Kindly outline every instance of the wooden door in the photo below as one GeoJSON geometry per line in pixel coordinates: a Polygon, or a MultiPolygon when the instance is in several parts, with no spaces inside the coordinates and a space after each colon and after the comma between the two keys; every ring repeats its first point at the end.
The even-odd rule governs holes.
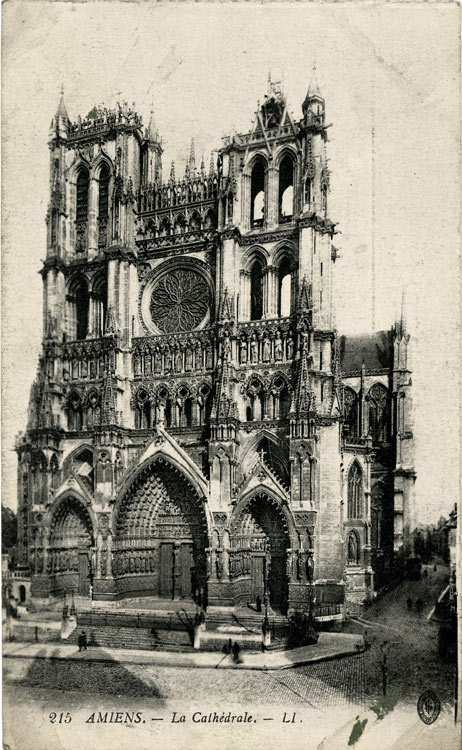
{"type": "Polygon", "coordinates": [[[181,598],[192,598],[192,569],[194,565],[193,556],[193,544],[183,543],[180,548],[179,561],[180,569],[179,584],[180,590],[179,594],[181,598]]]}
{"type": "Polygon", "coordinates": [[[253,602],[256,602],[258,596],[263,603],[264,591],[264,556],[257,556],[252,556],[251,581],[251,598],[253,602]]]}
{"type": "Polygon", "coordinates": [[[160,573],[159,595],[163,598],[173,598],[173,592],[174,588],[173,584],[174,562],[173,558],[174,550],[174,545],[171,543],[163,543],[160,547],[160,573]]]}
{"type": "Polygon", "coordinates": [[[87,552],[79,552],[79,595],[86,596],[89,594],[89,561],[87,552]]]}
{"type": "Polygon", "coordinates": [[[271,567],[269,577],[269,588],[270,604],[272,608],[279,612],[285,613],[287,609],[287,582],[285,564],[285,558],[282,556],[274,556],[273,554],[271,561],[271,567]]]}

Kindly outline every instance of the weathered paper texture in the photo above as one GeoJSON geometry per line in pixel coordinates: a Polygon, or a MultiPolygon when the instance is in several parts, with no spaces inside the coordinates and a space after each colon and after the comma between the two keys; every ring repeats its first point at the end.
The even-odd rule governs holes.
{"type": "MultiPolygon", "coordinates": [[[[36,370],[42,333],[42,282],[38,273],[46,251],[46,214],[49,198],[48,129],[63,87],[71,120],[97,106],[114,107],[117,101],[134,102],[147,123],[151,107],[164,140],[164,173],[175,158],[177,173],[182,175],[193,136],[198,157],[220,147],[222,135],[250,131],[257,103],[265,94],[268,76],[281,81],[291,110],[298,118],[314,65],[326,103],[332,216],[339,228],[334,297],[337,328],[341,334],[389,328],[398,317],[404,290],[407,327],[412,337],[416,486],[417,506],[421,523],[436,522],[458,502],[460,465],[460,7],[454,3],[274,3],[8,2],[3,5],[3,127],[2,380],[3,384],[2,473],[3,503],[16,509],[16,461],[13,438],[26,426],[29,391],[36,370]]],[[[237,711],[243,674],[230,671],[215,691],[213,671],[195,670],[189,687],[187,670],[180,670],[167,689],[157,671],[144,685],[139,698],[123,690],[139,679],[136,665],[113,666],[118,691],[96,684],[74,688],[71,664],[53,689],[51,672],[34,678],[34,664],[16,659],[4,659],[4,744],[14,750],[93,747],[106,748],[292,747],[297,748],[373,748],[458,747],[453,705],[446,703],[437,722],[428,727],[420,721],[414,702],[401,701],[380,719],[369,696],[339,695],[334,686],[319,694],[322,677],[300,695],[288,671],[249,677],[254,687],[239,710],[251,712],[257,721],[246,724],[193,724],[192,712],[237,711]],[[99,725],[86,722],[93,712],[142,711],[147,723],[99,725]],[[51,712],[71,712],[71,724],[51,725],[51,712]],[[172,723],[172,713],[188,717],[185,723],[172,723]],[[296,712],[294,723],[282,721],[296,712]]],[[[422,691],[433,686],[431,673],[422,675],[422,691]]],[[[111,683],[110,666],[104,678],[111,683]]]]}

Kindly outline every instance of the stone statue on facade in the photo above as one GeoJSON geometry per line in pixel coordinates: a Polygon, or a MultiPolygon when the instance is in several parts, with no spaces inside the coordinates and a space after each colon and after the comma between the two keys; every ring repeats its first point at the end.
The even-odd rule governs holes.
{"type": "Polygon", "coordinates": [[[276,337],[274,346],[275,360],[276,361],[282,361],[283,357],[283,344],[280,333],[278,330],[276,337]]]}
{"type": "Polygon", "coordinates": [[[251,354],[251,363],[257,363],[258,361],[258,342],[255,334],[253,334],[250,346],[251,354]]]}
{"type": "Polygon", "coordinates": [[[247,342],[245,338],[242,338],[240,344],[240,361],[243,365],[247,363],[247,342]]]}

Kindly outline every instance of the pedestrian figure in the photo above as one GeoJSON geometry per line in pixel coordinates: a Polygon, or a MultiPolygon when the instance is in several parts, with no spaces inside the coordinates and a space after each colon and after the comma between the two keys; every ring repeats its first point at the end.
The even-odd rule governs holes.
{"type": "Polygon", "coordinates": [[[382,670],[382,678],[383,694],[385,697],[387,693],[388,683],[388,656],[390,649],[392,645],[385,640],[380,646],[380,648],[382,655],[382,662],[381,666],[382,670]]]}
{"type": "Polygon", "coordinates": [[[261,612],[262,610],[262,601],[260,596],[257,596],[256,601],[256,610],[257,612],[261,612]]]}
{"type": "Polygon", "coordinates": [[[239,663],[239,659],[240,653],[241,648],[237,642],[234,642],[233,647],[232,645],[233,658],[235,663],[239,663]]]}
{"type": "Polygon", "coordinates": [[[369,650],[371,647],[371,642],[369,639],[367,630],[365,630],[364,633],[364,645],[366,650],[369,650]]]}
{"type": "Polygon", "coordinates": [[[408,597],[407,602],[407,608],[410,612],[413,608],[413,603],[411,597],[408,597]]]}
{"type": "Polygon", "coordinates": [[[81,633],[78,637],[78,640],[79,652],[83,650],[87,650],[87,638],[86,633],[83,629],[81,633]]]}
{"type": "Polygon", "coordinates": [[[419,597],[416,602],[416,610],[419,615],[420,615],[423,607],[423,602],[419,597]]]}

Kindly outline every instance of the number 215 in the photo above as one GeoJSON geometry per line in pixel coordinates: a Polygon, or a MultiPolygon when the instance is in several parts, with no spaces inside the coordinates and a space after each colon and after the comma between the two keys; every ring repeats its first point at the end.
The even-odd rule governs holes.
{"type": "Polygon", "coordinates": [[[50,723],[69,723],[73,720],[69,712],[65,713],[65,714],[62,712],[59,714],[52,712],[49,716],[50,723]]]}

